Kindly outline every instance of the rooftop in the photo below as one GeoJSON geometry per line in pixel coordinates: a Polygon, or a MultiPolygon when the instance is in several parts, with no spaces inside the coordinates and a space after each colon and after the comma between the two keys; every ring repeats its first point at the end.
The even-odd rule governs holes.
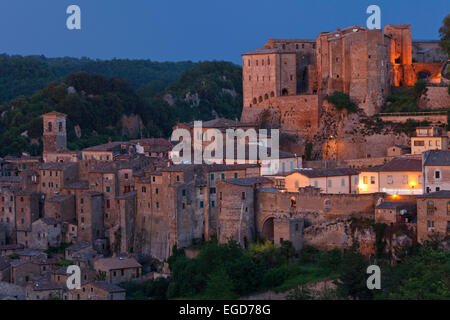
{"type": "Polygon", "coordinates": [[[301,168],[303,169],[298,169],[291,173],[291,174],[297,172],[310,178],[329,177],[335,176],[339,176],[358,175],[359,173],[358,171],[352,168],[347,168],[325,169],[313,169],[301,168]]]}
{"type": "Polygon", "coordinates": [[[423,156],[424,160],[424,166],[449,166],[450,164],[450,151],[434,150],[430,150],[425,152],[423,156]]]}
{"type": "Polygon", "coordinates": [[[117,257],[113,257],[111,258],[102,258],[97,260],[95,264],[97,266],[103,267],[108,270],[124,269],[129,268],[138,268],[143,267],[133,258],[117,257]]]}
{"type": "Polygon", "coordinates": [[[257,184],[268,183],[272,183],[272,180],[264,177],[258,176],[256,177],[249,177],[245,178],[229,179],[224,181],[227,183],[243,186],[251,186],[257,184]]]}

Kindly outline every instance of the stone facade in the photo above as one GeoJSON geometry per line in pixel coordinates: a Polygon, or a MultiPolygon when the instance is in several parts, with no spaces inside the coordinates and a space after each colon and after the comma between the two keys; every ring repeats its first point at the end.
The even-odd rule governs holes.
{"type": "Polygon", "coordinates": [[[63,151],[67,149],[66,119],[67,115],[53,111],[49,113],[43,115],[43,136],[44,152],[52,152],[63,151]]]}
{"type": "Polygon", "coordinates": [[[438,192],[429,193],[417,198],[417,237],[419,242],[422,242],[426,240],[431,240],[430,236],[438,234],[442,238],[450,234],[450,191],[440,191],[438,192]]]}

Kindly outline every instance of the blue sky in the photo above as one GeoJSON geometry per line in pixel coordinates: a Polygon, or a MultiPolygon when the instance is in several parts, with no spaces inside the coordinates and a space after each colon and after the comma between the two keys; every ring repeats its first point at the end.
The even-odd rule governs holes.
{"type": "Polygon", "coordinates": [[[320,31],[328,31],[352,25],[365,25],[367,17],[366,8],[372,4],[380,5],[382,26],[392,23],[412,23],[413,39],[438,39],[438,30],[446,14],[450,13],[450,0],[392,0],[388,1],[342,0],[154,0],[0,0],[0,53],[28,55],[41,54],[50,57],[70,56],[106,59],[115,58],[142,58],[160,61],[203,60],[225,60],[240,63],[242,53],[262,46],[268,38],[315,38],[320,31]],[[82,11],[82,30],[69,31],[66,27],[66,8],[72,4],[79,5],[82,11]]]}

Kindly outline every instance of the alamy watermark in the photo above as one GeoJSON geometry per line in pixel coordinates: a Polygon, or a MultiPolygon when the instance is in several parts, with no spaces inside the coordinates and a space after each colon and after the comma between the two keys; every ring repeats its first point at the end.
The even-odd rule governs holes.
{"type": "Polygon", "coordinates": [[[267,168],[266,172],[274,174],[278,172],[279,164],[279,129],[270,129],[270,136],[267,129],[259,129],[258,132],[254,129],[250,128],[244,131],[243,129],[227,129],[223,131],[212,128],[203,131],[202,121],[195,121],[194,126],[192,131],[182,128],[178,128],[173,131],[171,138],[172,141],[180,141],[172,150],[171,158],[174,164],[228,164],[226,165],[238,164],[259,163],[267,168]]]}

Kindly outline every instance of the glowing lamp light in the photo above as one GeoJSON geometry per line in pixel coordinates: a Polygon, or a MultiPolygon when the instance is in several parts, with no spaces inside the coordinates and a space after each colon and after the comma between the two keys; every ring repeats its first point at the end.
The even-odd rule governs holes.
{"type": "Polygon", "coordinates": [[[397,199],[399,197],[398,194],[394,194],[393,196],[392,194],[393,199],[397,199]]]}

